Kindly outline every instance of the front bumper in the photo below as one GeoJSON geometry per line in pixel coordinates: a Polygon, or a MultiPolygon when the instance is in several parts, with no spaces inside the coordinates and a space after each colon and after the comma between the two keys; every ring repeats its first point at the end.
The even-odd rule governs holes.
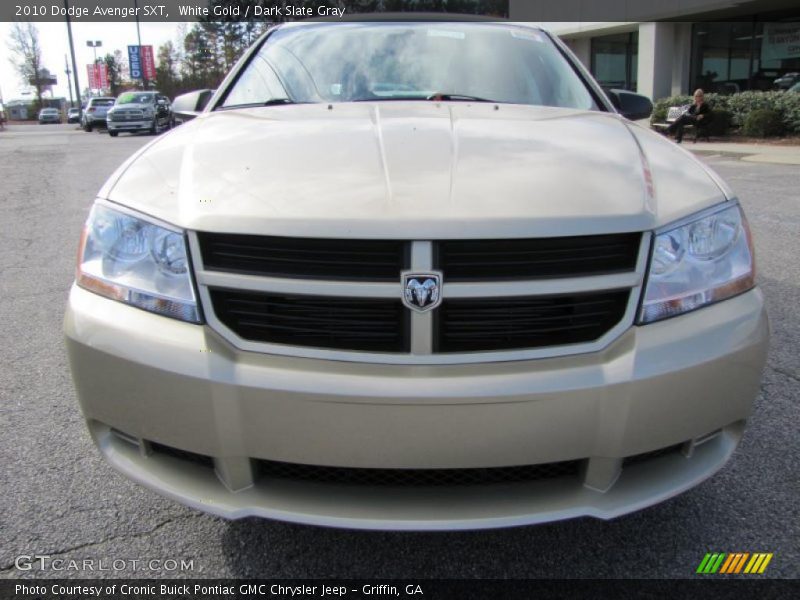
{"type": "Polygon", "coordinates": [[[768,322],[758,289],[684,316],[629,330],[602,352],[532,361],[448,366],[358,364],[274,356],[238,351],[208,328],[156,316],[73,287],[65,319],[67,346],[80,404],[96,443],[108,461],[127,476],[185,504],[228,518],[259,516],[320,525],[382,529],[469,529],[527,524],[587,515],[608,519],[651,505],[692,487],[718,470],[734,451],[758,390],[768,342],[768,322]],[[471,469],[580,460],[579,476],[478,486],[360,486],[257,476],[262,461],[375,469],[471,469]],[[622,459],[666,448],[676,450],[627,460],[622,459]]]}
{"type": "Polygon", "coordinates": [[[152,120],[130,121],[118,121],[106,120],[104,123],[109,131],[133,131],[150,130],[152,126],[152,120]]]}

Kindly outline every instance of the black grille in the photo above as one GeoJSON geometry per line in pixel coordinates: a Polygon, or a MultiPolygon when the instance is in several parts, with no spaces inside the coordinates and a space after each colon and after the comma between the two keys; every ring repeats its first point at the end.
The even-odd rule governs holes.
{"type": "Polygon", "coordinates": [[[623,468],[638,464],[666,456],[680,453],[684,444],[683,443],[631,456],[625,457],[623,461],[623,468]]]}
{"type": "Polygon", "coordinates": [[[523,466],[482,468],[444,469],[402,469],[350,468],[307,465],[262,460],[258,461],[260,474],[267,477],[298,481],[308,481],[360,486],[473,486],[526,482],[563,477],[577,477],[582,460],[570,461],[523,466]]]}
{"type": "Polygon", "coordinates": [[[111,113],[111,120],[115,122],[120,121],[138,121],[145,120],[142,111],[138,110],[116,110],[111,113]]]}
{"type": "Polygon", "coordinates": [[[198,237],[205,269],[260,275],[284,277],[385,281],[399,281],[401,271],[406,268],[408,249],[407,242],[388,240],[318,239],[210,233],[200,232],[198,237]]]}
{"type": "Polygon", "coordinates": [[[155,453],[165,455],[208,468],[213,468],[213,460],[211,457],[183,450],[154,442],[150,442],[150,448],[155,453]]]}
{"type": "Polygon", "coordinates": [[[338,349],[386,352],[409,352],[409,325],[408,312],[399,300],[383,299],[363,299],[348,297],[329,297],[253,292],[211,288],[210,292],[215,312],[219,320],[244,339],[252,341],[338,349]]]}
{"type": "Polygon", "coordinates": [[[629,295],[629,290],[529,297],[479,298],[445,300],[435,313],[436,330],[434,351],[441,352],[486,351],[541,347],[588,342],[600,337],[622,319],[629,295]]]}
{"type": "Polygon", "coordinates": [[[641,233],[590,236],[526,239],[474,240],[441,241],[436,246],[437,253],[435,263],[444,274],[446,281],[465,281],[552,278],[586,276],[633,270],[636,263],[641,233]]]}

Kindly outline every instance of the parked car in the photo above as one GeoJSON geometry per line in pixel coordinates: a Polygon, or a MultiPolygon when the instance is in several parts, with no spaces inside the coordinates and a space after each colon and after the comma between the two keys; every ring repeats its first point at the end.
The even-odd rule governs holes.
{"type": "Polygon", "coordinates": [[[73,107],[68,109],[67,122],[71,124],[80,122],[81,109],[77,107],[73,107]]]}
{"type": "Polygon", "coordinates": [[[121,132],[130,132],[147,131],[153,134],[159,133],[165,129],[170,129],[174,124],[174,119],[169,99],[155,91],[142,91],[140,92],[125,92],[118,97],[112,109],[107,113],[106,120],[109,134],[114,138],[121,132]]]}
{"type": "Polygon", "coordinates": [[[578,59],[553,35],[532,25],[489,22],[367,22],[285,23],[266,32],[210,99],[200,91],[175,99],[175,111],[192,120],[130,158],[102,187],[84,228],[64,323],[69,360],[83,416],[102,456],[121,473],[177,501],[226,518],[256,516],[329,526],[387,529],[456,529],[502,527],[584,516],[609,519],[661,502],[709,478],[733,456],[753,407],[769,342],[763,295],[755,285],[753,245],[744,213],[733,191],[704,163],[633,120],[648,118],[653,106],[647,98],[615,89],[605,94],[578,59]]]}
{"type": "Polygon", "coordinates": [[[61,116],[59,110],[55,108],[43,108],[39,111],[38,118],[39,124],[57,123],[61,123],[61,116]]]}
{"type": "Polygon", "coordinates": [[[789,72],[778,78],[773,81],[774,85],[779,89],[787,89],[791,88],[794,84],[800,81],[800,73],[796,72],[789,72]]]}
{"type": "Polygon", "coordinates": [[[115,98],[111,97],[93,97],[88,100],[83,112],[82,121],[82,127],[86,132],[90,132],[96,127],[104,127],[106,124],[106,117],[108,110],[115,104],[115,98]]]}

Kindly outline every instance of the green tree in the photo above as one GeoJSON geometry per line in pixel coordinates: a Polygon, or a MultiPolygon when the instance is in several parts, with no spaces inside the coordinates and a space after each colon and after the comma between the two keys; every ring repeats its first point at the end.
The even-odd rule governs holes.
{"type": "Polygon", "coordinates": [[[7,46],[11,53],[10,62],[26,85],[33,85],[36,91],[36,102],[34,108],[37,113],[42,104],[42,91],[47,85],[42,76],[42,51],[40,43],[38,30],[32,22],[14,22],[12,26],[10,37],[7,46]]]}
{"type": "Polygon", "coordinates": [[[184,58],[182,66],[182,75],[185,83],[194,89],[214,87],[218,84],[217,78],[218,68],[216,64],[216,52],[214,46],[214,40],[210,38],[206,29],[195,23],[191,30],[187,33],[184,39],[184,58]]]}
{"type": "Polygon", "coordinates": [[[101,60],[106,65],[108,74],[108,83],[111,96],[117,96],[122,90],[123,86],[122,71],[123,59],[121,50],[115,50],[113,54],[106,54],[101,60]]]}
{"type": "Polygon", "coordinates": [[[169,41],[159,47],[157,53],[156,81],[157,89],[169,97],[173,97],[181,92],[181,82],[178,70],[180,63],[180,55],[172,42],[169,41]]]}

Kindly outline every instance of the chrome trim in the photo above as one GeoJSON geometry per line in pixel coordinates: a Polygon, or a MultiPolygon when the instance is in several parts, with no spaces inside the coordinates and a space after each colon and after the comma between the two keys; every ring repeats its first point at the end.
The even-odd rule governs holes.
{"type": "MultiPolygon", "coordinates": [[[[217,271],[207,271],[199,268],[198,259],[193,255],[198,285],[254,291],[323,296],[402,299],[402,275],[419,272],[418,269],[400,272],[397,283],[284,278],[239,274],[217,271]]],[[[643,273],[638,271],[598,276],[535,280],[463,283],[442,281],[442,296],[447,298],[516,297],[520,296],[547,295],[637,287],[643,283],[643,273]]],[[[437,270],[432,272],[441,275],[437,270]]]]}
{"type": "Polygon", "coordinates": [[[637,287],[643,283],[643,273],[637,272],[626,272],[617,274],[583,277],[517,281],[505,281],[473,283],[446,283],[446,295],[447,299],[458,298],[541,296],[588,291],[606,290],[637,287]],[[502,293],[498,294],[497,289],[502,289],[502,293]]]}
{"type": "Polygon", "coordinates": [[[363,298],[390,298],[400,300],[400,290],[399,281],[394,283],[301,279],[270,277],[230,273],[218,271],[201,271],[196,268],[198,284],[213,287],[244,290],[306,295],[363,298]]]}

